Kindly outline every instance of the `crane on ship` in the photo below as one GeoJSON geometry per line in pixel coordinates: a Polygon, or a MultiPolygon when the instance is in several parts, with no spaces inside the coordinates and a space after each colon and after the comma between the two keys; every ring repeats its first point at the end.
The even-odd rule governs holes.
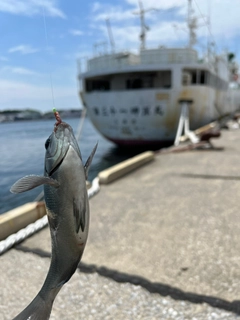
{"type": "Polygon", "coordinates": [[[143,50],[146,48],[146,31],[148,31],[151,29],[146,25],[145,20],[145,13],[151,11],[157,11],[159,10],[155,8],[151,8],[145,9],[144,10],[143,5],[141,0],[138,1],[139,5],[139,11],[135,12],[132,13],[140,16],[141,26],[140,40],[141,42],[140,49],[143,50]]]}

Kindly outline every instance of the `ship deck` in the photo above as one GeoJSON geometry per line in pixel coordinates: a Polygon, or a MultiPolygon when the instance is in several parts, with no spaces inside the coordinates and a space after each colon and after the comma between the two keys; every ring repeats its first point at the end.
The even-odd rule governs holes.
{"type": "MultiPolygon", "coordinates": [[[[89,238],[80,266],[72,278],[59,293],[54,304],[51,319],[222,319],[240,319],[239,289],[240,285],[240,232],[239,213],[240,177],[239,171],[240,147],[240,130],[223,130],[220,138],[213,141],[215,148],[211,150],[197,150],[180,153],[159,153],[153,161],[108,185],[102,185],[99,193],[90,200],[91,212],[91,220],[89,238]]],[[[49,230],[46,228],[0,256],[0,320],[12,318],[28,304],[39,290],[45,278],[49,266],[51,249],[49,230]]]]}

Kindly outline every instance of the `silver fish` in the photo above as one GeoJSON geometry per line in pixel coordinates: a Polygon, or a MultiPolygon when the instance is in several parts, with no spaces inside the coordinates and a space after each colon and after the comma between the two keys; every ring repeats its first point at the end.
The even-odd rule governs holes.
{"type": "Polygon", "coordinates": [[[74,273],[82,256],[88,235],[89,223],[89,207],[88,196],[85,182],[91,162],[97,147],[96,144],[84,167],[83,165],[80,150],[70,125],[59,120],[56,124],[54,130],[50,136],[46,141],[45,146],[46,150],[45,161],[44,176],[29,175],[19,180],[11,187],[10,191],[14,193],[18,193],[27,191],[43,184],[48,218],[50,229],[52,245],[52,255],[50,267],[44,283],[40,291],[30,304],[18,315],[13,319],[18,320],[44,320],[49,319],[54,299],[60,290],[64,283],[68,281],[74,273]]]}

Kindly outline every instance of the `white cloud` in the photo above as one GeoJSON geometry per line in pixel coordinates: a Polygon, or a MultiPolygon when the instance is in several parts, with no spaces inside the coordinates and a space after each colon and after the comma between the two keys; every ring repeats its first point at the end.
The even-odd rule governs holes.
{"type": "Polygon", "coordinates": [[[9,73],[17,74],[22,75],[39,75],[38,73],[29,69],[20,67],[6,66],[0,69],[1,74],[2,73],[6,72],[9,73]]]}
{"type": "MultiPolygon", "coordinates": [[[[231,1],[231,5],[229,5],[228,1],[226,1],[212,0],[211,21],[212,31],[215,36],[222,36],[227,38],[231,38],[236,35],[239,34],[239,19],[240,5],[240,1],[238,0],[233,0],[231,1]],[[215,9],[213,8],[217,8],[217,10],[215,9]]],[[[207,14],[206,13],[208,9],[207,3],[205,2],[202,7],[203,7],[203,13],[207,14]]]]}
{"type": "Polygon", "coordinates": [[[38,51],[39,51],[39,49],[33,48],[29,45],[21,45],[13,47],[8,50],[9,53],[20,52],[22,54],[29,54],[34,53],[38,51]]]}
{"type": "Polygon", "coordinates": [[[97,21],[102,21],[108,19],[106,18],[110,18],[111,21],[117,22],[126,20],[131,19],[134,17],[131,11],[127,10],[122,10],[119,6],[118,8],[114,7],[110,7],[106,10],[104,10],[104,12],[97,14],[95,16],[94,20],[97,21]]]}
{"type": "MultiPolygon", "coordinates": [[[[116,22],[120,21],[133,20],[137,18],[136,12],[137,14],[140,9],[138,4],[138,0],[124,0],[129,4],[134,7],[126,9],[118,5],[100,5],[98,2],[94,7],[94,13],[93,20],[98,21],[104,20],[109,17],[111,21],[116,22]],[[98,12],[96,15],[96,10],[98,12]]],[[[164,1],[148,0],[144,0],[143,3],[143,7],[146,12],[146,17],[153,17],[156,15],[156,11],[153,9],[159,10],[163,10],[174,9],[184,7],[185,11],[183,12],[186,13],[186,0],[174,0],[164,1]]]]}
{"type": "Polygon", "coordinates": [[[14,73],[24,75],[36,75],[37,73],[31,70],[25,68],[19,67],[15,67],[11,68],[12,73],[14,73]]]}
{"type": "Polygon", "coordinates": [[[110,18],[111,23],[112,21],[117,22],[126,20],[135,18],[131,10],[124,10],[120,7],[113,6],[109,6],[105,8],[104,11],[94,15],[94,20],[97,21],[104,21],[108,18],[110,18]]]}
{"type": "Polygon", "coordinates": [[[74,29],[70,29],[72,30],[69,30],[69,33],[75,36],[80,36],[84,34],[81,30],[74,29]]]}
{"type": "Polygon", "coordinates": [[[130,45],[130,46],[135,45],[137,45],[139,41],[139,27],[137,26],[129,26],[125,28],[117,27],[113,27],[112,30],[117,47],[126,48],[130,45]]]}
{"type": "MultiPolygon", "coordinates": [[[[50,86],[39,86],[31,84],[25,82],[11,81],[0,78],[0,106],[7,108],[35,108],[44,111],[51,110],[53,105],[52,95],[50,86]]],[[[72,87],[60,86],[55,86],[53,88],[55,104],[57,108],[71,108],[80,107],[80,101],[77,92],[77,88],[72,87]]]]}
{"type": "Polygon", "coordinates": [[[57,1],[55,0],[0,0],[0,11],[5,12],[12,13],[10,14],[25,15],[29,16],[38,15],[43,15],[43,13],[48,16],[64,18],[66,18],[65,14],[57,7],[57,1]]]}
{"type": "MultiPolygon", "coordinates": [[[[151,26],[150,30],[146,34],[146,43],[148,48],[153,47],[157,47],[163,45],[168,47],[173,46],[176,40],[183,42],[183,46],[187,44],[187,32],[181,31],[185,28],[183,23],[177,23],[175,24],[177,28],[174,27],[172,22],[159,22],[151,26]]],[[[126,28],[122,28],[117,26],[113,26],[112,31],[116,40],[117,38],[117,47],[123,49],[130,49],[131,51],[135,48],[139,48],[140,44],[140,38],[139,40],[140,30],[139,26],[127,26],[126,28]]],[[[104,28],[102,28],[102,29],[104,33],[104,28]]]]}
{"type": "MultiPolygon", "coordinates": [[[[9,93],[15,92],[14,93],[15,98],[20,99],[35,99],[33,100],[42,99],[43,96],[44,97],[51,96],[51,91],[49,86],[40,86],[34,85],[27,83],[15,81],[10,81],[2,79],[0,79],[0,104],[7,101],[12,94],[9,93]]],[[[76,89],[74,88],[67,88],[55,87],[54,89],[54,93],[59,97],[63,97],[70,94],[77,94],[76,89]]]]}
{"type": "Polygon", "coordinates": [[[154,45],[156,45],[173,46],[176,41],[180,42],[180,40],[183,44],[183,46],[187,45],[187,38],[188,36],[186,27],[184,23],[179,23],[167,22],[159,23],[159,22],[153,26],[147,34],[147,40],[154,45]]]}
{"type": "MultiPolygon", "coordinates": [[[[150,8],[162,9],[164,10],[176,7],[186,6],[186,0],[171,0],[165,1],[147,0],[142,0],[143,8],[146,10],[150,8]]],[[[138,0],[125,0],[128,4],[136,6],[138,9],[139,7],[138,0]]]]}
{"type": "Polygon", "coordinates": [[[92,11],[94,12],[98,11],[101,7],[101,4],[98,2],[94,2],[92,6],[92,11]]]}
{"type": "MultiPolygon", "coordinates": [[[[192,3],[193,16],[197,17],[199,27],[196,31],[199,42],[198,48],[206,48],[209,35],[208,28],[213,36],[212,41],[216,41],[218,52],[221,52],[224,48],[230,50],[239,51],[238,41],[233,39],[240,36],[240,31],[239,24],[240,0],[232,0],[231,7],[227,1],[217,0],[193,0],[192,3]],[[207,27],[206,20],[207,22],[210,15],[211,28],[207,27]]],[[[182,40],[182,46],[186,45],[188,41],[187,20],[187,9],[188,1],[184,0],[170,0],[166,1],[148,0],[142,0],[143,8],[147,10],[153,8],[160,10],[158,11],[147,11],[145,17],[146,25],[150,27],[150,31],[146,33],[146,40],[147,46],[156,46],[160,45],[173,46],[178,45],[182,40]],[[177,28],[173,27],[177,24],[177,28]]],[[[125,5],[107,5],[102,3],[96,2],[94,6],[95,11],[91,18],[91,27],[102,31],[98,35],[97,42],[108,38],[105,20],[108,16],[110,18],[111,26],[117,49],[125,47],[131,49],[139,45],[140,23],[140,17],[132,14],[139,11],[139,0],[125,0],[125,5]]]]}
{"type": "MultiPolygon", "coordinates": [[[[139,39],[140,31],[140,16],[135,13],[139,13],[139,5],[138,0],[124,0],[131,6],[108,5],[104,4],[96,6],[97,10],[91,17],[92,23],[92,28],[100,30],[102,34],[99,34],[98,39],[99,42],[103,35],[108,40],[108,36],[105,19],[110,18],[111,27],[117,50],[124,49],[136,50],[140,44],[139,39]]],[[[184,8],[184,14],[186,14],[186,0],[170,0],[166,2],[151,0],[147,0],[143,2],[143,6],[147,11],[145,17],[145,24],[150,27],[150,31],[146,33],[147,46],[157,46],[164,43],[169,39],[176,38],[176,32],[174,29],[170,11],[165,11],[169,9],[177,16],[179,21],[183,19],[181,9],[184,8]],[[147,10],[150,9],[156,9],[160,11],[152,10],[147,10]]],[[[181,38],[186,38],[186,34],[182,33],[181,38]]]]}

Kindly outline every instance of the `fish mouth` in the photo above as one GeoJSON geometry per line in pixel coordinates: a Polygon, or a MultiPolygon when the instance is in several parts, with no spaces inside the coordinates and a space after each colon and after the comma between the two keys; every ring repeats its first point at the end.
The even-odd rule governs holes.
{"type": "Polygon", "coordinates": [[[50,147],[51,149],[51,145],[56,145],[53,150],[55,149],[54,154],[47,154],[46,157],[47,162],[45,164],[45,170],[48,175],[50,177],[59,169],[63,162],[65,158],[71,144],[71,130],[69,130],[69,125],[65,123],[60,123],[56,128],[56,125],[51,136],[50,147]],[[53,161],[54,157],[56,159],[53,161]]]}
{"type": "Polygon", "coordinates": [[[51,140],[49,150],[51,150],[51,145],[53,146],[52,151],[52,155],[50,152],[46,154],[45,171],[50,178],[54,173],[56,173],[62,164],[67,154],[70,147],[71,146],[78,154],[81,159],[81,155],[78,144],[76,140],[72,129],[71,126],[64,122],[60,122],[53,132],[50,138],[51,140]]]}
{"type": "Polygon", "coordinates": [[[64,155],[64,157],[65,157],[68,150],[71,145],[78,154],[81,160],[82,160],[82,158],[78,143],[75,137],[72,127],[68,124],[64,122],[62,122],[58,124],[55,134],[56,138],[62,134],[63,135],[62,139],[68,144],[68,147],[64,155]]]}

